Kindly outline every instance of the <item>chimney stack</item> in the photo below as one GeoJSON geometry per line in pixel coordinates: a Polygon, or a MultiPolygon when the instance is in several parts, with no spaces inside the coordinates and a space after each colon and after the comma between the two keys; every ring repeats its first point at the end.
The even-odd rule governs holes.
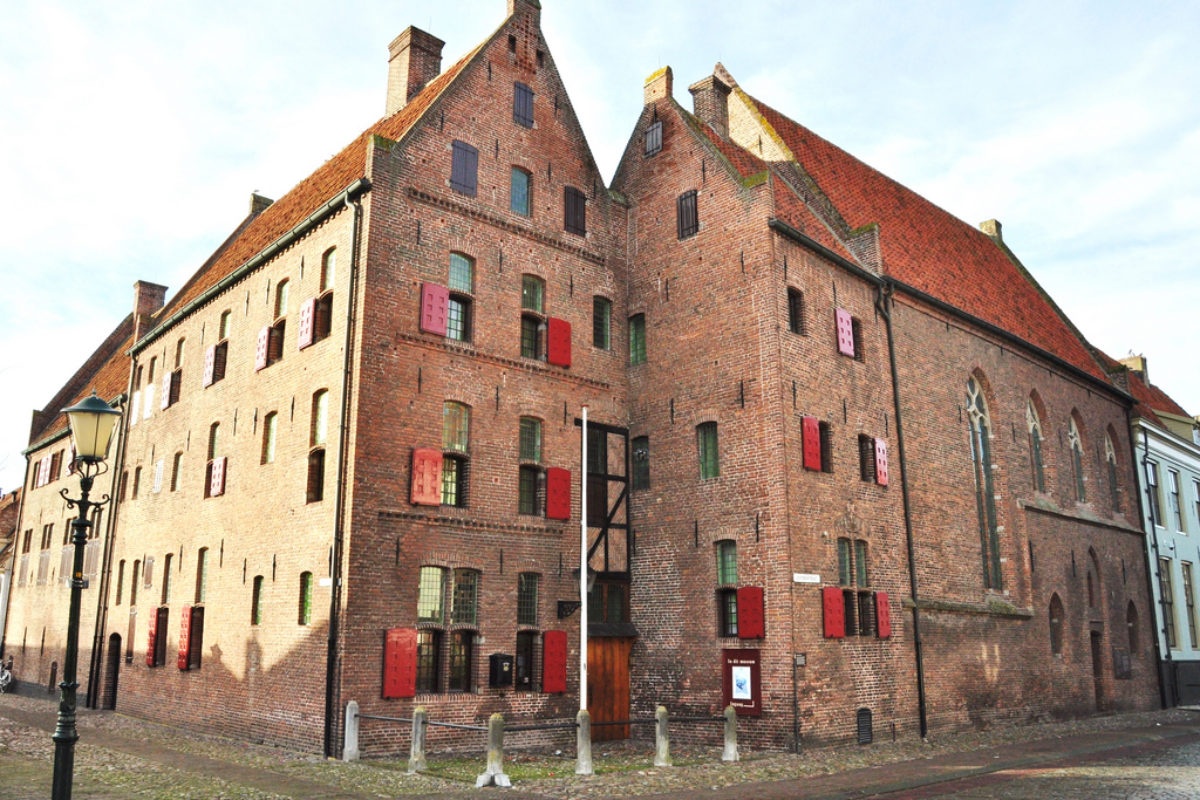
{"type": "Polygon", "coordinates": [[[266,197],[255,192],[252,192],[250,203],[250,209],[249,214],[255,217],[275,202],[270,198],[266,197]]]}
{"type": "Polygon", "coordinates": [[[539,0],[507,0],[507,15],[510,19],[519,12],[529,16],[533,28],[540,28],[540,18],[541,4],[539,0]]]}
{"type": "Polygon", "coordinates": [[[440,73],[443,41],[432,35],[411,25],[389,45],[389,73],[386,106],[386,116],[390,116],[401,109],[426,85],[440,73]]]}
{"type": "Polygon", "coordinates": [[[134,342],[139,341],[145,333],[153,327],[152,316],[164,307],[166,289],[168,287],[144,281],[137,281],[134,285],[135,290],[134,319],[134,342]]]}
{"type": "Polygon", "coordinates": [[[728,138],[728,98],[731,88],[714,75],[710,75],[688,87],[693,97],[694,114],[700,119],[711,126],[722,138],[728,138]]]}
{"type": "Polygon", "coordinates": [[[989,219],[979,224],[980,229],[997,243],[1003,243],[1002,232],[1002,227],[1000,222],[995,219],[989,219]]]}
{"type": "Polygon", "coordinates": [[[644,105],[650,105],[661,99],[673,97],[673,74],[671,69],[668,65],[650,75],[646,80],[644,86],[644,105]]]}
{"type": "Polygon", "coordinates": [[[1143,381],[1149,384],[1147,358],[1143,355],[1135,355],[1131,354],[1124,358],[1120,359],[1120,363],[1132,371],[1139,374],[1143,381]]]}

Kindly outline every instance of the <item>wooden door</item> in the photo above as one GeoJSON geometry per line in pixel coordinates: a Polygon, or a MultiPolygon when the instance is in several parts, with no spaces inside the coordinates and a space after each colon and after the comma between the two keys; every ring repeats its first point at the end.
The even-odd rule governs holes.
{"type": "Polygon", "coordinates": [[[114,633],[110,636],[106,661],[107,665],[103,681],[103,688],[100,705],[102,709],[115,709],[116,707],[119,672],[121,660],[121,638],[119,634],[114,633]]]}
{"type": "Polygon", "coordinates": [[[630,654],[633,638],[607,637],[588,638],[588,708],[593,722],[592,741],[618,740],[629,737],[629,725],[596,725],[597,722],[628,720],[630,711],[630,654]]]}

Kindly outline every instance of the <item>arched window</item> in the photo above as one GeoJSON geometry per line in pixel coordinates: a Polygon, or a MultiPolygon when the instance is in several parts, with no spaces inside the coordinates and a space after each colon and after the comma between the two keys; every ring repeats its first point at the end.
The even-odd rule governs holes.
{"type": "Polygon", "coordinates": [[[266,365],[271,365],[282,359],[284,351],[284,339],[286,327],[286,318],[290,285],[288,280],[284,279],[277,283],[273,311],[273,320],[269,333],[267,343],[266,365]]]}
{"type": "Polygon", "coordinates": [[[308,475],[306,493],[306,501],[310,503],[322,501],[323,497],[325,470],[325,448],[328,419],[329,392],[325,389],[321,389],[313,394],[310,427],[310,448],[308,462],[308,475]]]}
{"type": "Polygon", "coordinates": [[[1078,425],[1073,414],[1069,421],[1068,432],[1068,442],[1071,452],[1075,481],[1076,500],[1080,503],[1086,502],[1086,495],[1083,459],[1083,446],[1078,425]]]}
{"type": "Polygon", "coordinates": [[[1120,499],[1120,494],[1118,480],[1117,460],[1110,430],[1105,436],[1105,458],[1108,475],[1111,507],[1114,515],[1122,511],[1120,499]]]}
{"type": "Polygon", "coordinates": [[[1000,590],[1002,586],[997,518],[995,504],[995,495],[990,448],[990,421],[984,396],[977,380],[973,376],[968,380],[967,395],[967,408],[971,453],[982,554],[984,586],[989,589],[1000,590]]]}
{"type": "Polygon", "coordinates": [[[312,339],[314,343],[326,338],[330,335],[332,327],[333,299],[336,268],[336,248],[330,248],[322,256],[320,283],[320,294],[317,298],[314,306],[312,323],[313,327],[312,339]]]}
{"type": "Polygon", "coordinates": [[[442,505],[464,507],[467,503],[467,488],[469,429],[469,408],[461,403],[444,401],[443,423],[442,505]]]}
{"type": "Polygon", "coordinates": [[[459,341],[470,341],[472,334],[472,321],[474,266],[474,261],[465,255],[458,253],[450,253],[448,280],[449,295],[447,309],[447,338],[459,341]]]}
{"type": "Polygon", "coordinates": [[[1039,492],[1045,492],[1044,466],[1042,448],[1043,434],[1039,416],[1031,398],[1027,404],[1027,424],[1033,484],[1034,489],[1039,492]]]}
{"type": "Polygon", "coordinates": [[[273,463],[275,459],[276,440],[278,416],[277,412],[269,412],[264,419],[262,445],[260,463],[265,464],[273,463]]]}
{"type": "Polygon", "coordinates": [[[1053,593],[1049,608],[1049,620],[1050,642],[1052,654],[1058,656],[1062,654],[1063,630],[1063,606],[1058,595],[1053,593]]]}

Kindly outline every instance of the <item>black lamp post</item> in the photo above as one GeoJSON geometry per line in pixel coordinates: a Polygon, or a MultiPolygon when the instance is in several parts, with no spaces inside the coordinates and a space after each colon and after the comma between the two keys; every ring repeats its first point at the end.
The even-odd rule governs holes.
{"type": "Polygon", "coordinates": [[[108,503],[108,494],[98,501],[89,501],[89,494],[95,477],[108,469],[105,463],[111,438],[121,414],[92,392],[91,396],[62,412],[67,414],[76,455],[75,465],[79,472],[81,496],[76,500],[68,497],[66,487],[60,491],[69,508],[79,507],[79,514],[72,522],[74,553],[70,584],[71,588],[68,628],[57,726],[52,738],[55,742],[52,800],[70,800],[73,785],[74,749],[78,736],[75,723],[76,709],[78,639],[83,581],[84,551],[91,522],[88,518],[91,508],[108,503]]]}

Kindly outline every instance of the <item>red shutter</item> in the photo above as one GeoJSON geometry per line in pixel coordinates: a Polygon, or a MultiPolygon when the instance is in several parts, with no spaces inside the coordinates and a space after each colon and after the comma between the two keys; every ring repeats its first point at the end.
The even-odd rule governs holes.
{"type": "Polygon", "coordinates": [[[571,492],[571,471],[560,468],[547,468],[546,473],[546,517],[552,519],[566,520],[570,518],[571,492]]]}
{"type": "Polygon", "coordinates": [[[802,421],[803,466],[807,469],[818,471],[822,469],[819,424],[817,417],[805,416],[802,421]]]}
{"type": "Polygon", "coordinates": [[[547,336],[547,361],[551,364],[570,368],[571,362],[571,328],[570,323],[564,320],[555,318],[549,318],[547,336]]]}
{"type": "Polygon", "coordinates": [[[268,355],[271,337],[271,326],[266,326],[260,330],[257,341],[255,367],[256,371],[260,370],[266,367],[268,363],[268,355]]]}
{"type": "Polygon", "coordinates": [[[441,451],[433,448],[414,448],[412,455],[412,469],[410,502],[415,505],[431,505],[436,506],[441,504],[441,474],[443,455],[441,451]]]}
{"type": "Polygon", "coordinates": [[[565,692],[567,687],[567,635],[565,631],[551,630],[543,633],[543,691],[548,693],[565,692]]]}
{"type": "Polygon", "coordinates": [[[891,634],[890,613],[890,609],[888,601],[888,593],[880,591],[875,593],[876,616],[877,626],[877,636],[880,638],[889,638],[891,634]]]}
{"type": "Polygon", "coordinates": [[[822,592],[822,597],[824,632],[825,638],[843,638],[845,634],[845,611],[843,603],[842,590],[836,587],[823,587],[822,592]]]}
{"type": "Polygon", "coordinates": [[[386,631],[385,638],[383,687],[384,699],[411,697],[415,696],[415,690],[417,658],[417,632],[415,628],[395,628],[386,631]]]}
{"type": "Polygon", "coordinates": [[[303,349],[313,344],[314,338],[314,325],[316,302],[316,298],[311,298],[303,303],[300,308],[300,315],[298,337],[298,349],[303,349]]]}
{"type": "Polygon", "coordinates": [[[215,345],[207,348],[205,355],[205,361],[202,384],[205,388],[213,383],[215,359],[215,345]]]}
{"type": "Polygon", "coordinates": [[[218,496],[224,494],[224,481],[225,475],[226,457],[213,458],[212,464],[211,477],[209,492],[209,496],[218,496]]]}
{"type": "Polygon", "coordinates": [[[148,624],[148,641],[146,655],[146,664],[151,667],[155,666],[155,656],[157,645],[157,613],[149,615],[148,624]]]}
{"type": "Polygon", "coordinates": [[[181,625],[177,664],[178,669],[183,670],[188,670],[188,659],[190,648],[190,630],[192,607],[183,607],[180,624],[181,625]]]}
{"type": "Polygon", "coordinates": [[[421,291],[420,330],[441,336],[445,336],[447,332],[447,325],[449,292],[448,288],[423,281],[421,291]]]}
{"type": "Polygon", "coordinates": [[[855,354],[855,344],[853,332],[853,322],[850,313],[844,309],[839,308],[835,311],[837,330],[838,346],[839,352],[845,355],[853,357],[855,354]]]}
{"type": "Polygon", "coordinates": [[[167,373],[163,375],[160,409],[164,409],[168,408],[171,402],[172,373],[167,373]]]}
{"type": "Polygon", "coordinates": [[[750,586],[737,588],[737,615],[738,637],[742,639],[760,639],[765,637],[764,606],[764,591],[762,587],[750,586]]]}
{"type": "Polygon", "coordinates": [[[877,437],[874,441],[875,453],[875,463],[876,483],[884,486],[888,486],[888,473],[887,444],[885,440],[877,437]]]}

